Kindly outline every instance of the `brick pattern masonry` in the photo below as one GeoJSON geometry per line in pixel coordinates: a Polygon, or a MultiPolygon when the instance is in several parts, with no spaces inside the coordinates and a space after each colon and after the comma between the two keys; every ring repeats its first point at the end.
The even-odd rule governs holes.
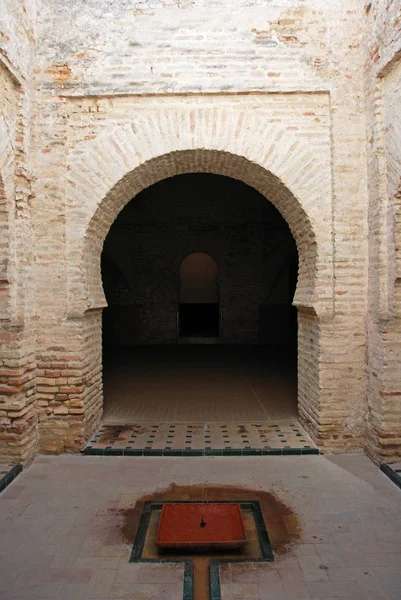
{"type": "Polygon", "coordinates": [[[101,324],[105,298],[101,276],[101,250],[111,226],[128,202],[149,186],[171,176],[192,173],[210,173],[239,179],[267,198],[287,222],[299,251],[299,277],[294,301],[299,313],[298,403],[300,420],[318,445],[332,451],[366,451],[377,461],[390,462],[401,455],[401,304],[400,237],[401,93],[400,89],[401,7],[398,0],[306,0],[302,3],[291,0],[237,0],[157,0],[96,1],[0,0],[0,455],[14,462],[28,462],[40,448],[46,452],[79,451],[100,424],[102,412],[102,375],[101,324]]]}

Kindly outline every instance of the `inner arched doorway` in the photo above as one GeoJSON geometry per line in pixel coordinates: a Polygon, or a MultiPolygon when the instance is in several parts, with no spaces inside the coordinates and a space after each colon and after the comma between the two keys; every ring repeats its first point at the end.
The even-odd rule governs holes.
{"type": "Polygon", "coordinates": [[[184,337],[203,338],[219,340],[220,332],[219,292],[218,275],[218,266],[216,260],[209,254],[197,251],[187,255],[181,263],[179,272],[180,278],[178,317],[178,337],[181,342],[184,337]]]}
{"type": "Polygon", "coordinates": [[[296,324],[291,314],[296,282],[298,255],[295,242],[286,221],[269,201],[252,187],[229,177],[202,173],[191,173],[165,179],[141,192],[122,210],[106,237],[102,255],[102,279],[108,306],[103,312],[105,423],[148,422],[156,418],[158,422],[212,422],[225,420],[246,422],[295,417],[297,410],[296,367],[296,324]]]}

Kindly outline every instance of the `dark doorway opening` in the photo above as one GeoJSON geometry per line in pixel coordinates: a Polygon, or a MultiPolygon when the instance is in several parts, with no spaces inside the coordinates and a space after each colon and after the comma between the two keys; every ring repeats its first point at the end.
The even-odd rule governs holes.
{"type": "Polygon", "coordinates": [[[180,324],[179,335],[191,337],[191,336],[214,337],[219,335],[219,304],[185,303],[180,304],[179,316],[180,324]]]}
{"type": "Polygon", "coordinates": [[[108,423],[157,423],[262,422],[271,419],[296,417],[296,341],[297,319],[296,309],[291,306],[297,281],[297,249],[287,223],[268,199],[249,186],[232,178],[204,173],[192,173],[163,180],[145,189],[125,206],[110,229],[104,244],[102,256],[102,279],[108,306],[103,312],[104,421],[108,423]]]}

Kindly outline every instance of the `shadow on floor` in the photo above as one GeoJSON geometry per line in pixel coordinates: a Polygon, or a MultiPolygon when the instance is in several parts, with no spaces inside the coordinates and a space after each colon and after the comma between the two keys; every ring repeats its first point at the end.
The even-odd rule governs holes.
{"type": "Polygon", "coordinates": [[[141,346],[126,350],[107,349],[104,353],[104,421],[112,423],[143,422],[175,423],[220,422],[224,421],[247,422],[277,419],[291,419],[297,415],[296,350],[292,347],[237,346],[141,346]]]}

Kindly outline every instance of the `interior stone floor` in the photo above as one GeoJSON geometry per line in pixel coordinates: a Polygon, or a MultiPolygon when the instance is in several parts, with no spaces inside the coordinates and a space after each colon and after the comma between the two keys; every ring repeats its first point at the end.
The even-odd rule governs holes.
{"type": "Polygon", "coordinates": [[[76,455],[40,456],[0,494],[0,600],[182,600],[184,571],[182,564],[129,562],[139,517],[145,500],[151,498],[170,500],[259,499],[275,556],[273,563],[229,563],[220,568],[221,600],[330,600],[399,600],[401,593],[401,490],[363,455],[314,456],[163,458],[95,457],[76,455]]]}
{"type": "Polygon", "coordinates": [[[104,355],[104,408],[103,423],[108,424],[151,423],[204,423],[227,422],[246,423],[295,418],[297,410],[296,353],[292,347],[234,346],[141,346],[125,352],[109,351],[104,355]]]}

